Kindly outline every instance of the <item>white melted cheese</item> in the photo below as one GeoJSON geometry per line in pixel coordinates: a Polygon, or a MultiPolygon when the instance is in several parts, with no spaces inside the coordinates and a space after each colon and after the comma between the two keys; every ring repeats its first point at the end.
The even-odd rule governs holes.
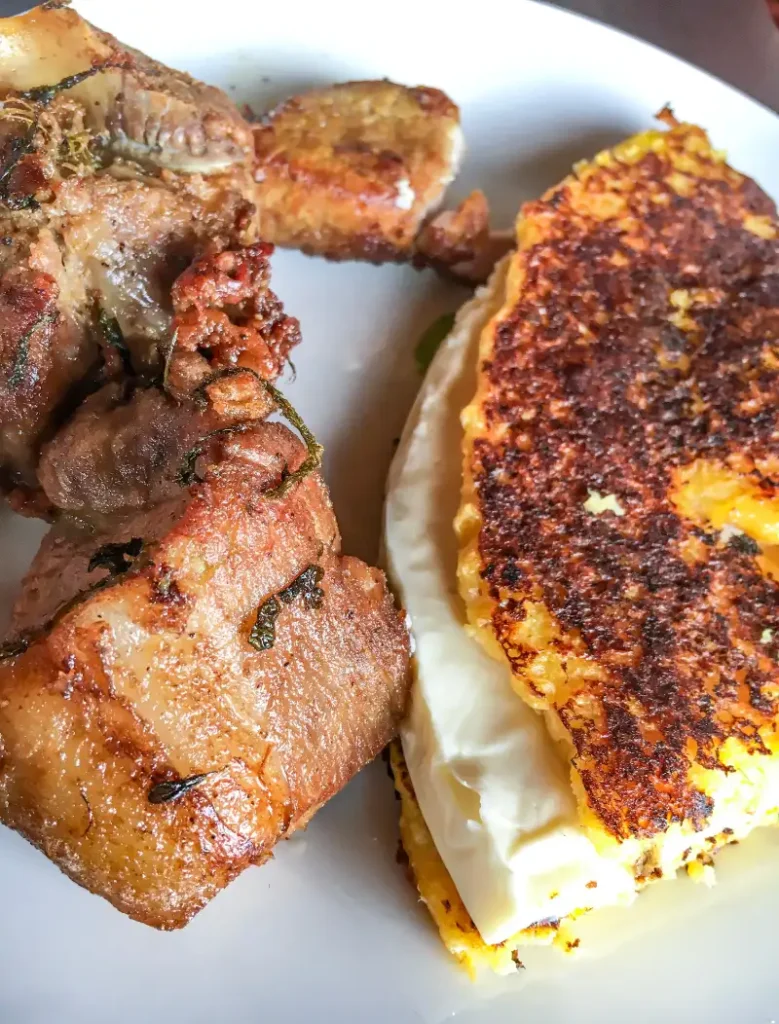
{"type": "Polygon", "coordinates": [[[466,630],[464,609],[456,589],[457,546],[453,528],[461,487],[461,430],[458,413],[474,395],[478,337],[485,323],[500,307],[507,265],[505,260],[486,287],[460,311],[454,329],[436,356],[408,422],[390,473],[385,519],[386,565],[410,616],[416,644],[416,679],[410,713],[401,731],[403,749],[418,800],[441,857],[484,941],[496,943],[541,920],[564,917],[574,910],[631,901],[635,887],[632,872],[612,858],[601,857],[579,824],[568,770],[539,717],[513,692],[508,665],[494,660],[466,630]]]}

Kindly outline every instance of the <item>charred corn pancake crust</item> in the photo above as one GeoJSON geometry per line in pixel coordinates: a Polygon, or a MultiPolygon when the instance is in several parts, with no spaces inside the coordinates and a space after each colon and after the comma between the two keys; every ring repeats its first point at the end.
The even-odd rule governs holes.
{"type": "Polygon", "coordinates": [[[669,120],[668,131],[648,131],[597,157],[522,211],[504,307],[481,335],[478,394],[464,412],[464,491],[458,522],[461,590],[482,639],[510,662],[517,692],[543,713],[571,766],[583,819],[602,846],[635,856],[638,884],[677,866],[659,853],[670,834],[682,864],[776,817],[779,789],[777,722],[779,714],[779,271],[775,206],[754,182],[728,167],[701,129],[669,120]]]}

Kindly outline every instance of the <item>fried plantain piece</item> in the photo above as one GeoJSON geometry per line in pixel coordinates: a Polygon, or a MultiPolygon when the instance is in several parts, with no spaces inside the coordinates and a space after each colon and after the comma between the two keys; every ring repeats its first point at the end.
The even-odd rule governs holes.
{"type": "Polygon", "coordinates": [[[260,235],[265,240],[336,259],[367,259],[375,262],[410,259],[414,238],[425,217],[435,209],[457,171],[463,146],[457,106],[438,89],[403,86],[386,80],[349,82],[314,90],[291,98],[263,117],[255,132],[257,200],[261,213],[260,235]]]}

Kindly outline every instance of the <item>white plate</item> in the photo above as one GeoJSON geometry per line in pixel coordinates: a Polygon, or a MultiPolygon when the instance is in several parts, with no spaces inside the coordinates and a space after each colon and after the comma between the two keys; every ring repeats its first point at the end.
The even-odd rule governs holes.
{"type": "MultiPolygon", "coordinates": [[[[719,886],[710,891],[682,880],[644,894],[633,909],[602,915],[577,959],[544,951],[521,977],[472,984],[449,960],[396,861],[396,805],[382,765],[373,765],[318,815],[306,834],[282,846],[269,866],[249,870],[182,932],[162,935],[124,918],[103,901],[80,890],[16,835],[0,829],[2,932],[0,943],[0,1023],[5,1024],[158,1024],[369,1021],[375,1024],[434,1024],[452,1016],[470,1024],[516,1021],[581,1024],[746,1021],[767,1024],[779,1016],[775,929],[779,914],[779,832],[767,832],[722,855],[719,886]]],[[[654,111],[670,100],[679,116],[705,124],[735,164],[779,196],[779,119],[742,95],[666,54],[584,19],[524,0],[483,0],[463,13],[419,0],[395,0],[389,6],[178,0],[81,0],[83,14],[148,53],[231,90],[235,98],[258,106],[314,83],[382,76],[443,87],[462,105],[470,154],[453,196],[480,184],[507,225],[521,200],[536,194],[567,171],[572,161],[649,124],[654,111]]],[[[383,485],[391,449],[419,383],[412,355],[418,333],[441,311],[456,307],[464,293],[408,268],[331,264],[281,252],[274,261],[274,285],[303,326],[305,341],[295,356],[299,377],[287,390],[327,446],[326,469],[349,550],[374,558],[383,485]]],[[[3,599],[8,598],[42,531],[7,515],[2,529],[3,599]]]]}

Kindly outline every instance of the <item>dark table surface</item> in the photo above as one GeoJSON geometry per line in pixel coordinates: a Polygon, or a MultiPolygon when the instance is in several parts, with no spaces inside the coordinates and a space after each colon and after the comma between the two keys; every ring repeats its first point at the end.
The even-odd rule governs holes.
{"type": "Polygon", "coordinates": [[[764,0],[556,0],[557,5],[612,25],[676,54],[737,87],[779,112],[779,30],[774,25],[764,0]]]}

